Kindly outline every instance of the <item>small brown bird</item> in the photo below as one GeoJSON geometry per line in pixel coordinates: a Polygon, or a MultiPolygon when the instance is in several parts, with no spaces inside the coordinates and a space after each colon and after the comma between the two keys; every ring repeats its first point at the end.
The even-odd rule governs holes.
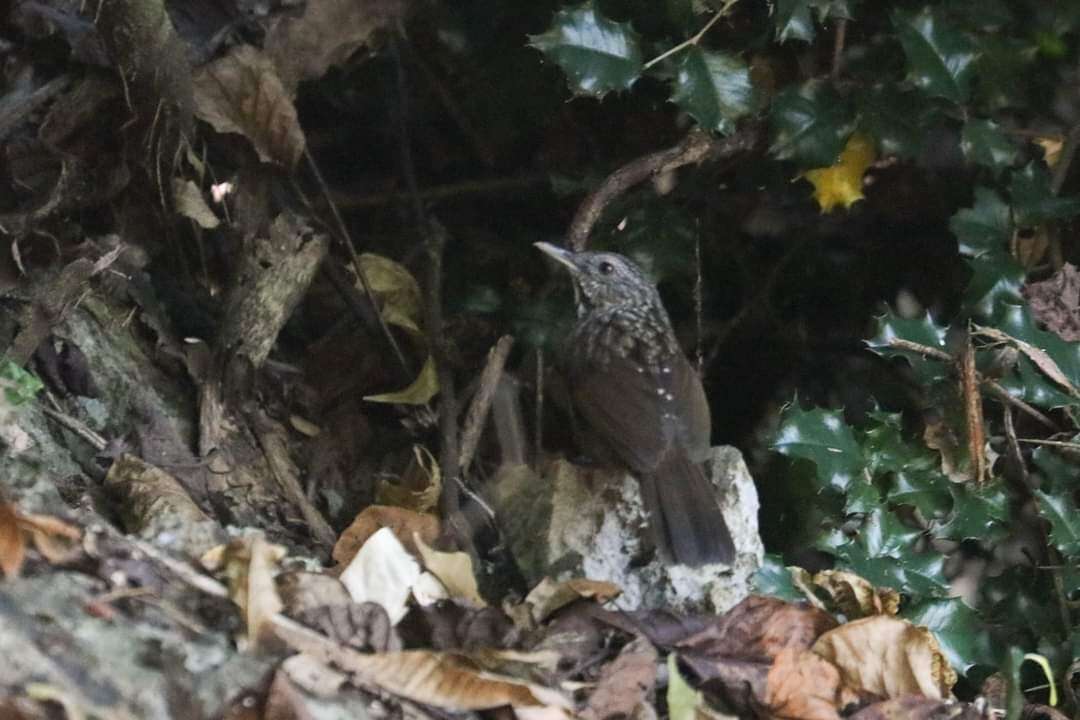
{"type": "Polygon", "coordinates": [[[562,358],[574,406],[607,457],[598,458],[625,466],[639,478],[642,498],[659,553],[669,561],[694,566],[717,562],[730,564],[735,550],[712,486],[701,467],[710,450],[711,417],[701,381],[680,348],[656,288],[633,262],[620,254],[599,252],[574,252],[546,243],[535,243],[539,249],[569,269],[574,282],[578,318],[562,358]]]}

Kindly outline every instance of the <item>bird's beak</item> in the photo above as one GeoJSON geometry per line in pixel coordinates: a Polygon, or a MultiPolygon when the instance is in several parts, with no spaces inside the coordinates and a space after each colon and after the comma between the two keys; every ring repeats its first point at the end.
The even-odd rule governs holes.
{"type": "Polygon", "coordinates": [[[574,253],[567,249],[544,242],[537,242],[533,244],[541,251],[569,269],[572,272],[576,273],[580,270],[574,260],[574,253]]]}

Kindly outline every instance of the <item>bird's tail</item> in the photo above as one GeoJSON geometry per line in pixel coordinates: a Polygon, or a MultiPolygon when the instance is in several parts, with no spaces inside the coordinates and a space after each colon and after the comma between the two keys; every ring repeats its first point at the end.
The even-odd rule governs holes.
{"type": "Polygon", "coordinates": [[[705,475],[701,465],[693,462],[683,452],[671,452],[654,473],[640,476],[642,499],[658,549],[663,557],[669,561],[690,566],[698,566],[711,563],[731,563],[734,556],[734,548],[730,533],[723,518],[713,486],[705,475]]]}

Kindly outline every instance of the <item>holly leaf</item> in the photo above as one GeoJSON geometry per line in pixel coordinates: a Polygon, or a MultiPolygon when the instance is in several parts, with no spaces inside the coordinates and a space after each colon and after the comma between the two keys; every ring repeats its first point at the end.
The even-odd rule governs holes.
{"type": "Polygon", "coordinates": [[[672,100],[690,115],[703,128],[729,135],[734,129],[736,120],[750,112],[753,104],[753,89],[747,64],[738,57],[721,53],[708,52],[695,45],[685,52],[678,66],[672,100]]]}
{"type": "Polygon", "coordinates": [[[905,359],[922,382],[928,384],[940,381],[948,377],[950,364],[934,359],[927,359],[918,352],[898,347],[892,342],[895,340],[906,341],[946,352],[945,340],[947,328],[935,325],[929,313],[920,318],[913,319],[903,318],[890,311],[877,319],[877,334],[864,342],[872,351],[889,358],[900,357],[905,359]]]}
{"type": "Polygon", "coordinates": [[[944,486],[949,482],[940,471],[931,468],[924,470],[898,470],[893,477],[893,482],[886,496],[888,502],[899,505],[909,505],[917,509],[926,521],[944,515],[952,506],[951,498],[944,486]]]}
{"type": "Polygon", "coordinates": [[[973,272],[964,293],[962,305],[979,318],[986,318],[992,315],[999,302],[1023,302],[1021,290],[1026,278],[1026,272],[1011,256],[1004,252],[994,252],[980,255],[967,261],[967,265],[973,272]]]}
{"type": "Polygon", "coordinates": [[[1080,343],[1065,341],[1055,333],[1042,330],[1038,327],[1027,305],[1018,305],[1006,303],[1000,303],[994,315],[990,325],[1018,340],[1025,342],[1045,352],[1074,387],[1080,385],[1080,343]]]}
{"type": "Polygon", "coordinates": [[[883,155],[898,155],[904,158],[914,158],[920,153],[924,144],[927,127],[933,123],[933,110],[925,100],[925,96],[916,91],[903,92],[896,84],[881,84],[870,88],[856,97],[859,114],[859,129],[875,139],[883,155]]]}
{"type": "Polygon", "coordinates": [[[973,207],[959,210],[950,220],[949,227],[958,240],[960,254],[975,257],[985,253],[1004,253],[1014,231],[1009,207],[993,189],[978,186],[975,190],[975,202],[973,207]]]}
{"type": "Polygon", "coordinates": [[[817,408],[807,411],[800,408],[794,401],[783,413],[780,426],[772,446],[775,451],[791,457],[809,460],[816,466],[818,482],[821,487],[845,493],[861,475],[864,465],[862,454],[851,429],[844,421],[841,412],[817,408]]]}
{"type": "Polygon", "coordinates": [[[990,120],[974,119],[965,123],[961,137],[961,149],[967,161],[988,167],[994,170],[1000,170],[1013,164],[1018,157],[1018,148],[996,123],[990,120]]]}
{"type": "Polygon", "coordinates": [[[804,596],[793,584],[790,570],[784,565],[781,556],[773,554],[766,554],[762,564],[753,577],[753,585],[756,592],[790,601],[797,601],[802,600],[804,596]]]}
{"type": "Polygon", "coordinates": [[[773,19],[776,37],[779,42],[783,43],[790,39],[796,39],[809,43],[813,41],[815,36],[815,30],[811,12],[811,0],[777,0],[773,19]]]}
{"type": "Polygon", "coordinates": [[[823,213],[828,213],[838,206],[849,208],[856,202],[864,198],[862,190],[864,174],[877,157],[871,140],[865,136],[855,133],[850,138],[836,163],[826,168],[818,168],[806,171],[803,175],[814,187],[814,197],[823,213]]]}
{"type": "Polygon", "coordinates": [[[1008,497],[999,485],[976,489],[963,485],[951,484],[950,489],[953,499],[953,511],[948,521],[935,535],[956,540],[976,539],[993,541],[1004,536],[1006,530],[1004,524],[1008,519],[1008,497]]]}
{"type": "Polygon", "coordinates": [[[1040,513],[1045,518],[1049,521],[1051,527],[1049,539],[1063,555],[1070,558],[1080,555],[1080,510],[1067,494],[1057,495],[1046,493],[1040,490],[1034,490],[1040,513]]]}
{"type": "Polygon", "coordinates": [[[976,665],[996,665],[989,634],[978,613],[958,598],[924,600],[904,613],[905,617],[914,624],[924,626],[932,632],[950,665],[965,673],[976,665]]]}
{"type": "Polygon", "coordinates": [[[928,7],[913,16],[900,11],[893,13],[893,22],[897,30],[897,35],[908,61],[909,77],[915,85],[931,96],[940,97],[961,104],[967,99],[977,54],[975,45],[966,35],[951,27],[938,12],[928,7]]]}
{"type": "Polygon", "coordinates": [[[1056,196],[1051,188],[1050,174],[1044,165],[1033,161],[1020,170],[1013,173],[1010,185],[1010,195],[1017,222],[1021,226],[1030,227],[1041,223],[1070,217],[1080,213],[1080,199],[1056,196]]]}
{"type": "Polygon", "coordinates": [[[774,98],[770,113],[770,118],[773,130],[773,141],[769,151],[779,159],[794,159],[809,167],[823,167],[832,165],[837,159],[853,129],[854,125],[849,106],[832,88],[820,81],[810,81],[797,87],[788,88],[774,98]]]}
{"type": "Polygon", "coordinates": [[[572,91],[578,94],[600,97],[612,90],[628,90],[638,78],[643,69],[643,63],[639,37],[629,24],[615,22],[601,15],[591,0],[579,6],[558,11],[548,30],[542,34],[529,37],[530,45],[560,66],[568,78],[572,91]]]}

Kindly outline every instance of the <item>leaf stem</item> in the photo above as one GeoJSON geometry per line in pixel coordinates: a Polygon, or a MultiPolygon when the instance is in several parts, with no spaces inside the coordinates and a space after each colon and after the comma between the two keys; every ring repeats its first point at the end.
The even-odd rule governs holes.
{"type": "Polygon", "coordinates": [[[724,4],[713,16],[700,31],[690,38],[655,57],[644,64],[643,69],[647,70],[667,58],[691,46],[697,46],[707,31],[736,4],[739,0],[727,0],[724,4]]]}

